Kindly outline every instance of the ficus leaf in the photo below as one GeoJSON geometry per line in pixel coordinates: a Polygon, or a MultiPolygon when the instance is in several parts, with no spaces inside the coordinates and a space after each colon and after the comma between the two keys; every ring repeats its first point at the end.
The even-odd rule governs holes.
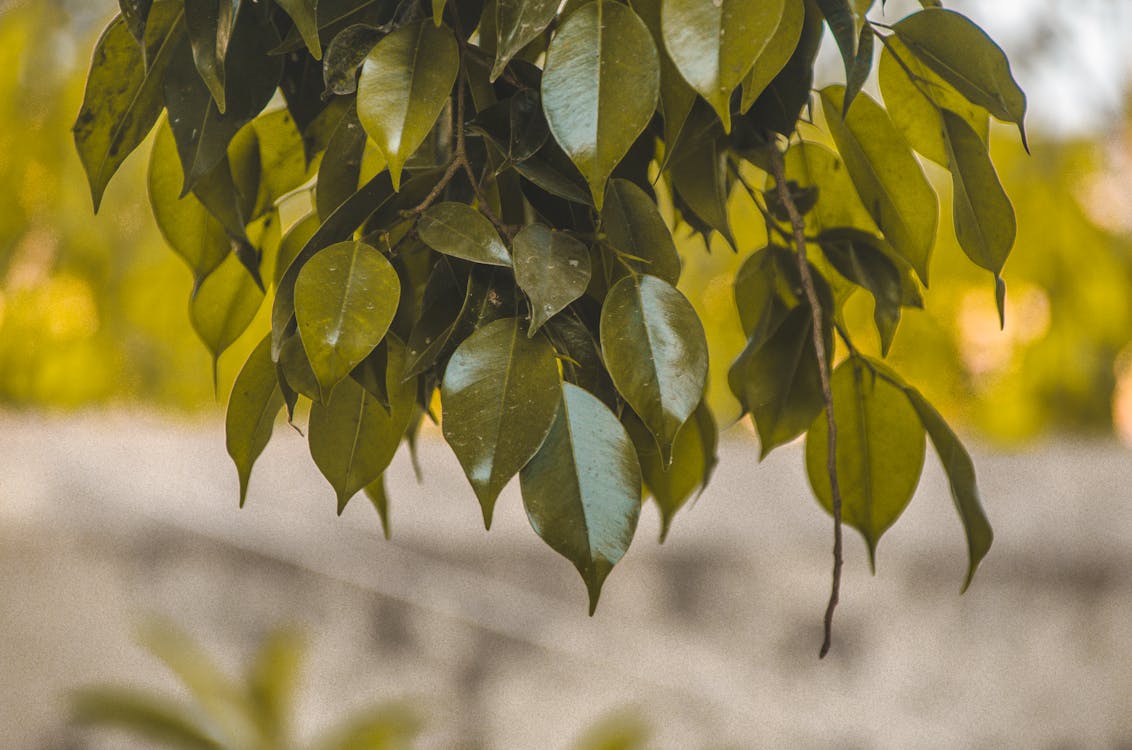
{"type": "MultiPolygon", "coordinates": [[[[853,10],[850,6],[849,0],[815,0],[819,7],[828,25],[843,59],[847,79],[852,78],[852,73],[856,56],[856,45],[857,37],[855,20],[853,10]]],[[[853,96],[846,96],[846,109],[853,96]]]]}
{"type": "Polygon", "coordinates": [[[801,38],[805,19],[805,3],[791,1],[784,4],[783,13],[778,25],[764,50],[758,57],[743,81],[740,111],[746,113],[759,97],[784,68],[798,46],[801,38]]]}
{"type": "Polygon", "coordinates": [[[681,264],[671,232],[657,208],[655,201],[637,185],[626,179],[616,178],[610,181],[602,214],[602,227],[609,245],[624,255],[627,263],[639,271],[662,279],[672,285],[676,285],[680,277],[681,264]]]}
{"type": "Polygon", "coordinates": [[[338,33],[327,47],[323,69],[323,76],[326,92],[341,95],[349,95],[355,93],[357,89],[358,70],[376,44],[385,34],[384,30],[364,24],[355,24],[338,33]]]}
{"type": "Polygon", "coordinates": [[[488,265],[511,266],[512,260],[498,233],[487,218],[479,211],[465,204],[450,201],[433,205],[423,214],[418,222],[417,227],[421,240],[438,252],[454,257],[488,265]]]}
{"type": "Polygon", "coordinates": [[[387,259],[373,247],[361,242],[342,242],[324,249],[307,262],[299,273],[294,287],[295,315],[303,345],[319,384],[323,401],[329,398],[331,390],[376,347],[385,335],[396,311],[400,293],[400,283],[395,271],[387,259]]]}
{"type": "Polygon", "coordinates": [[[921,61],[953,86],[970,101],[983,107],[998,119],[1018,125],[1023,144],[1028,149],[1024,122],[1027,98],[1013,77],[1008,60],[1000,47],[979,27],[961,14],[940,8],[930,8],[910,15],[892,27],[893,32],[921,61]]]}
{"type": "Polygon", "coordinates": [[[541,84],[542,101],[551,133],[585,178],[597,207],[601,209],[607,179],[648,123],[656,108],[659,90],[658,55],[647,27],[627,5],[594,0],[573,11],[565,20],[549,46],[541,84]]]}
{"type": "MultiPolygon", "coordinates": [[[[843,522],[861,532],[867,544],[871,567],[875,570],[875,551],[880,537],[902,514],[918,485],[925,454],[925,432],[916,411],[904,392],[876,374],[863,359],[851,357],[834,371],[832,380],[834,416],[837,429],[836,466],[841,493],[843,522]]],[[[827,467],[829,454],[827,417],[823,411],[813,422],[806,439],[806,465],[811,486],[820,503],[829,511],[833,504],[827,467]]]]}
{"type": "Polygon", "coordinates": [[[495,0],[495,27],[497,38],[494,64],[489,78],[493,83],[503,72],[510,60],[529,43],[542,33],[555,17],[560,4],[559,0],[495,0]]]}
{"type": "Polygon", "coordinates": [[[360,121],[385,155],[395,189],[400,189],[402,168],[432,129],[451,93],[460,65],[457,41],[447,27],[437,27],[427,19],[400,28],[381,39],[369,54],[363,66],[357,92],[357,110],[360,121]]]}
{"type": "Polygon", "coordinates": [[[190,320],[195,330],[212,355],[214,364],[219,357],[250,325],[264,299],[264,292],[245,268],[235,253],[230,253],[223,262],[202,279],[194,292],[190,305],[190,320]]]}
{"type": "Polygon", "coordinates": [[[585,293],[591,277],[591,263],[589,251],[585,244],[567,234],[554,231],[541,224],[529,224],[516,235],[513,245],[516,282],[531,300],[531,319],[529,335],[533,337],[538,329],[548,320],[585,293]]]}
{"type": "Polygon", "coordinates": [[[225,83],[226,75],[225,64],[229,46],[242,4],[241,0],[184,0],[186,26],[196,68],[222,115],[226,109],[225,83]]]}
{"type": "Polygon", "coordinates": [[[611,288],[602,306],[600,325],[601,348],[608,370],[617,389],[633,408],[654,436],[666,462],[670,459],[672,445],[679,430],[701,401],[707,378],[707,344],[703,327],[692,305],[679,291],[662,279],[648,275],[625,277],[611,288]]]}
{"type": "Polygon", "coordinates": [[[459,345],[448,362],[442,382],[443,426],[444,436],[459,460],[480,502],[486,527],[490,528],[495,501],[503,488],[539,449],[551,428],[558,407],[560,379],[554,349],[544,336],[530,338],[518,318],[502,318],[477,331],[459,345]]]}
{"type": "Polygon", "coordinates": [[[317,60],[322,59],[322,49],[318,29],[318,22],[316,10],[317,0],[276,0],[279,6],[290,16],[312,56],[317,60]]]}
{"type": "Polygon", "coordinates": [[[596,397],[575,385],[565,382],[554,422],[541,447],[520,473],[521,491],[528,518],[534,530],[549,546],[572,562],[580,573],[588,589],[591,615],[595,611],[603,583],[615,564],[622,558],[631,543],[640,514],[642,485],[638,460],[631,440],[613,413],[596,397]]]}
{"type": "Polygon", "coordinates": [[[270,337],[265,337],[251,354],[236,378],[229,400],[226,417],[226,449],[236,466],[240,483],[240,507],[246,500],[249,479],[254,464],[270,440],[275,420],[284,403],[273,363],[270,356],[270,337]]]}
{"type": "Polygon", "coordinates": [[[934,245],[939,209],[936,195],[927,180],[921,167],[883,109],[867,94],[862,93],[851,111],[842,119],[844,87],[830,86],[821,91],[823,108],[830,131],[862,201],[891,244],[911,265],[926,285],[931,252],[934,245]]]}
{"type": "Polygon", "coordinates": [[[384,474],[366,486],[364,490],[366,497],[370,500],[378,514],[381,523],[383,534],[386,540],[391,538],[389,499],[384,474]]]}
{"type": "Polygon", "coordinates": [[[727,133],[731,130],[730,100],[733,92],[741,83],[775,34],[785,13],[785,0],[720,0],[716,2],[703,2],[699,0],[662,0],[661,18],[665,47],[673,62],[690,86],[713,107],[727,133]]]}
{"type": "Polygon", "coordinates": [[[142,61],[142,51],[124,19],[118,18],[108,26],[97,44],[87,81],[83,104],[73,128],[75,146],[88,178],[96,213],[108,183],[122,163],[141,143],[157,121],[164,105],[162,83],[174,51],[184,34],[183,14],[171,4],[160,4],[147,24],[143,43],[151,58],[148,66],[142,61]]]}

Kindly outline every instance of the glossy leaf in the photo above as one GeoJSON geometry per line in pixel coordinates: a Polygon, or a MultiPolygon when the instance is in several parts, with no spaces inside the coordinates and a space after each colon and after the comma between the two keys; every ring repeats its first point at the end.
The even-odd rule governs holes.
{"type": "Polygon", "coordinates": [[[707,345],[703,327],[690,302],[670,284],[654,276],[625,277],[610,290],[603,304],[600,321],[601,348],[608,370],[617,389],[633,408],[654,436],[666,461],[670,459],[672,444],[681,426],[686,422],[702,399],[707,377],[707,345]]]}
{"type": "Polygon", "coordinates": [[[673,155],[670,167],[673,186],[679,196],[699,220],[718,233],[734,248],[736,243],[731,229],[727,203],[729,194],[726,176],[726,167],[719,143],[714,137],[706,136],[695,140],[673,155]]]}
{"type": "Polygon", "coordinates": [[[226,449],[236,466],[240,483],[240,507],[245,503],[250,475],[254,464],[270,440],[275,420],[283,406],[284,402],[270,354],[270,337],[265,337],[252,353],[235,380],[228,404],[226,418],[226,449]]]}
{"type": "Polygon", "coordinates": [[[973,262],[998,276],[1013,246],[1016,233],[1016,222],[1013,207],[1000,182],[983,140],[963,119],[946,110],[941,113],[953,182],[953,211],[956,236],[963,251],[973,262]]]}
{"type": "Polygon", "coordinates": [[[295,316],[303,345],[319,384],[323,402],[328,398],[332,389],[345,378],[377,345],[385,335],[396,311],[400,293],[400,282],[393,267],[380,252],[362,242],[342,242],[324,249],[303,266],[295,282],[295,316]]]}
{"type": "Polygon", "coordinates": [[[516,235],[513,244],[516,283],[529,297],[531,304],[531,321],[528,335],[533,337],[536,331],[551,318],[584,294],[591,278],[591,263],[589,251],[585,244],[567,234],[554,231],[541,224],[529,224],[516,235]]]}
{"type": "Polygon", "coordinates": [[[226,111],[225,85],[226,73],[225,65],[228,49],[243,0],[184,0],[186,26],[196,68],[209,91],[221,115],[226,111]]]}
{"type": "Polygon", "coordinates": [[[490,528],[495,501],[503,488],[538,451],[554,421],[559,399],[559,374],[554,349],[544,337],[529,338],[524,327],[517,318],[502,318],[475,332],[455,350],[445,370],[442,386],[443,422],[444,436],[459,460],[480,502],[486,527],[490,528]]]}
{"type": "Polygon", "coordinates": [[[290,16],[312,56],[319,61],[322,57],[322,49],[318,29],[318,22],[316,10],[318,0],[276,0],[279,6],[290,16]]]}
{"type": "Polygon", "coordinates": [[[747,112],[759,97],[784,68],[798,47],[802,34],[805,18],[805,3],[789,1],[784,4],[783,13],[778,25],[763,51],[759,56],[743,81],[740,111],[747,112]]]}
{"type": "MultiPolygon", "coordinates": [[[[871,567],[875,570],[875,551],[880,537],[902,514],[918,485],[925,457],[925,432],[918,415],[904,392],[873,372],[863,360],[854,357],[839,366],[832,379],[834,413],[837,430],[836,464],[842,499],[842,516],[844,523],[858,530],[867,542],[871,567]]],[[[806,465],[811,486],[820,503],[829,511],[833,507],[827,466],[829,454],[827,417],[824,412],[814,420],[806,440],[806,465]]]]}
{"type": "Polygon", "coordinates": [[[529,520],[536,533],[553,549],[574,563],[588,588],[591,614],[595,611],[603,583],[613,567],[625,554],[635,532],[640,513],[642,485],[638,460],[631,440],[613,413],[596,397],[567,382],[562,387],[561,401],[551,429],[540,449],[520,473],[522,496],[529,520]]]}
{"type": "Polygon", "coordinates": [[[451,31],[445,27],[438,28],[427,19],[395,30],[376,44],[363,65],[357,93],[357,110],[360,121],[385,155],[395,190],[400,188],[402,168],[432,129],[451,93],[460,66],[457,42],[451,31]]]}
{"type": "Polygon", "coordinates": [[[282,73],[283,59],[269,55],[268,51],[278,39],[272,24],[261,21],[259,13],[244,13],[238,20],[230,43],[228,64],[241,72],[229,82],[225,93],[231,104],[221,113],[212,95],[197,72],[188,41],[183,41],[174,52],[164,82],[164,98],[185,176],[182,193],[186,193],[226,155],[229,143],[238,131],[260,113],[274,94],[282,73]]]}
{"type": "Polygon", "coordinates": [[[158,131],[151,154],[148,175],[148,189],[151,208],[162,235],[175,252],[185,260],[198,283],[221,264],[230,252],[231,244],[224,227],[194,195],[179,198],[183,178],[172,132],[166,123],[158,131]]]}
{"type": "Polygon", "coordinates": [[[911,264],[920,278],[927,284],[930,256],[934,244],[939,210],[936,196],[917,161],[883,109],[868,94],[861,94],[852,110],[842,119],[844,87],[830,85],[821,92],[826,121],[847,169],[864,204],[893,247],[911,264]]]}
{"type": "Polygon", "coordinates": [[[665,142],[669,144],[675,143],[697,98],[697,94],[682,76],[665,48],[661,20],[662,0],[633,0],[630,4],[650,30],[657,48],[660,61],[660,110],[664,120],[665,142]]]}
{"type": "Polygon", "coordinates": [[[602,206],[606,181],[650,120],[656,108],[659,90],[658,55],[647,27],[627,5],[596,0],[580,7],[567,17],[550,44],[541,83],[542,102],[551,133],[585,178],[597,207],[602,206]]]}
{"type": "Polygon", "coordinates": [[[350,378],[343,379],[334,389],[327,404],[314,402],[311,409],[309,429],[310,452],[317,466],[335,490],[338,501],[338,513],[342,512],[351,497],[380,477],[394,456],[414,411],[415,381],[402,381],[400,374],[403,365],[404,347],[398,341],[390,350],[387,384],[391,405],[389,412],[360,385],[350,378]]]}
{"type": "Polygon", "coordinates": [[[1017,124],[1024,146],[1026,142],[1025,125],[1026,97],[1013,77],[1008,60],[1000,47],[975,24],[959,13],[940,8],[925,10],[912,14],[893,26],[892,31],[920,60],[972,102],[983,107],[998,119],[1017,124]]]}
{"type": "Polygon", "coordinates": [[[624,255],[626,262],[639,271],[662,279],[675,287],[680,275],[681,264],[671,232],[660,213],[653,199],[638,186],[627,179],[616,178],[610,181],[602,214],[602,228],[610,245],[624,255]]]}
{"type": "Polygon", "coordinates": [[[87,82],[83,104],[73,128],[76,149],[88,178],[96,213],[99,208],[107,184],[123,162],[141,143],[157,121],[164,105],[162,82],[173,53],[184,33],[181,12],[171,12],[170,4],[159,5],[146,29],[144,44],[152,59],[147,67],[142,61],[142,51],[124,19],[118,18],[109,25],[97,43],[87,82]]]}
{"type": "Polygon", "coordinates": [[[731,128],[730,102],[732,94],[741,83],[773,37],[785,13],[785,0],[720,0],[716,2],[703,2],[699,0],[662,0],[661,17],[665,47],[673,62],[690,86],[713,107],[727,133],[731,128]]]}
{"type": "Polygon", "coordinates": [[[200,282],[193,295],[190,305],[190,320],[194,329],[211,353],[215,361],[250,325],[264,299],[264,292],[233,252],[200,282]]]}
{"type": "Polygon", "coordinates": [[[510,60],[528,44],[541,34],[555,17],[560,4],[559,0],[495,0],[495,28],[497,37],[495,58],[490,77],[492,83],[502,74],[510,60]]]}
{"type": "Polygon", "coordinates": [[[316,191],[316,203],[318,215],[324,219],[328,217],[366,182],[385,168],[384,158],[371,144],[353,108],[343,115],[328,144],[319,167],[316,191]]]}
{"type": "Polygon", "coordinates": [[[449,256],[484,264],[503,266],[512,266],[511,257],[491,222],[479,211],[463,203],[443,202],[431,206],[418,220],[417,229],[421,240],[438,252],[449,256]]]}
{"type": "Polygon", "coordinates": [[[882,355],[887,355],[899,323],[904,299],[904,283],[896,263],[881,249],[883,242],[870,234],[857,230],[844,228],[827,231],[820,236],[819,242],[824,254],[834,268],[846,278],[869,291],[874,298],[874,320],[880,336],[882,355]]]}

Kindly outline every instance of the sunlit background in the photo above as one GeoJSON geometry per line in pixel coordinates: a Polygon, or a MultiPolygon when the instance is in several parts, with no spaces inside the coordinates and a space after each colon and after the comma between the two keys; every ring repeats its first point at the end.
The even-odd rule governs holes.
{"type": "MultiPolygon", "coordinates": [[[[70,688],[106,680],[178,695],[175,681],[136,643],[134,626],[154,615],[173,621],[232,673],[275,626],[297,624],[308,646],[295,721],[304,738],[371,704],[404,699],[421,722],[420,747],[1130,747],[1132,681],[1132,510],[1125,508],[1131,477],[1132,370],[1132,4],[1120,0],[947,2],[982,24],[1005,48],[1030,101],[1030,156],[1005,129],[992,133],[992,154],[1018,214],[1019,238],[1004,273],[1008,288],[1006,328],[999,331],[991,281],[964,259],[944,219],[925,312],[906,311],[890,360],[973,441],[987,508],[999,537],[971,593],[957,597],[964,547],[939,470],[929,465],[925,487],[881,548],[878,578],[870,578],[855,537],[834,655],[824,664],[815,659],[826,580],[828,521],[809,498],[796,445],[757,467],[746,424],[729,429],[720,476],[662,548],[653,543],[656,519],[649,517],[591,622],[572,572],[528,533],[514,487],[504,494],[499,529],[482,533],[474,500],[436,433],[424,448],[426,482],[418,486],[404,456],[393,466],[394,542],[382,542],[372,511],[355,506],[339,521],[298,436],[281,429],[254,478],[248,510],[235,512],[235,474],[224,457],[221,414],[234,375],[268,324],[263,318],[220,360],[218,385],[186,315],[192,275],[160,239],[145,198],[145,146],[125,163],[96,216],[70,136],[94,39],[115,9],[112,0],[0,0],[0,748],[123,747],[126,735],[92,734],[71,726],[70,688]]],[[[738,253],[685,237],[682,288],[705,318],[713,355],[711,401],[723,425],[739,410],[726,388],[726,368],[744,344],[729,285],[740,262],[766,240],[753,208],[736,194],[738,253]]],[[[857,294],[848,317],[866,322],[871,303],[857,294]]],[[[892,0],[884,13],[895,20],[916,4],[892,0]]],[[[949,201],[946,173],[929,166],[929,175],[949,201]]]]}

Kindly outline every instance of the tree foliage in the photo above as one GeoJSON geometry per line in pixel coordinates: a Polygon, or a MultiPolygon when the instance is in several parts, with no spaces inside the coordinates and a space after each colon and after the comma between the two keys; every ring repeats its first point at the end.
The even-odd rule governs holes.
{"type": "Polygon", "coordinates": [[[1014,214],[987,152],[989,119],[1016,124],[1025,144],[1025,99],[1000,48],[970,20],[933,2],[891,26],[868,18],[872,3],[846,0],[570,0],[320,0],[162,0],[123,3],[97,45],[74,134],[96,204],[120,163],[156,128],[149,169],[149,195],[162,233],[195,274],[189,318],[216,359],[268,304],[272,328],[247,361],[229,400],[228,447],[241,477],[241,497],[280,410],[295,422],[308,406],[312,458],[336,491],[339,512],[363,489],[386,520],[389,503],[381,477],[402,441],[411,447],[423,419],[439,418],[489,523],[499,490],[517,475],[534,532],[578,567],[595,607],[603,581],[631,543],[645,494],[656,498],[667,531],[673,515],[710,480],[719,428],[705,403],[709,353],[702,321],[682,291],[674,231],[717,236],[747,257],[733,283],[747,345],[730,368],[728,384],[760,435],[762,454],[806,434],[810,485],[835,518],[835,582],[826,624],[836,602],[843,520],[863,534],[873,558],[880,536],[899,517],[919,481],[928,437],[946,469],[969,545],[967,584],[992,542],[969,455],[933,406],[887,364],[856,347],[843,308],[857,289],[871,297],[883,355],[894,341],[903,309],[923,306],[941,208],[919,157],[939,162],[954,178],[953,222],[961,250],[983,270],[1001,316],[1006,302],[1001,272],[1015,238],[1014,214]],[[729,204],[738,194],[762,212],[769,243],[760,249],[740,245],[729,204]],[[827,26],[842,57],[846,83],[812,91],[815,59],[827,26]],[[879,52],[881,103],[863,89],[879,52]],[[809,121],[820,108],[828,137],[809,121]]]}

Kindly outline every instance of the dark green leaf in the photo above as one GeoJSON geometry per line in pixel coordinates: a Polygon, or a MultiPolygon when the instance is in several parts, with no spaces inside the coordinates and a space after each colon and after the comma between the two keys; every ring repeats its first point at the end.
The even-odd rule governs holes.
{"type": "Polygon", "coordinates": [[[652,198],[635,184],[628,180],[617,178],[610,181],[602,214],[602,228],[610,245],[625,256],[625,260],[638,271],[658,277],[675,286],[678,281],[681,269],[680,260],[671,233],[652,198]]]}
{"type": "MultiPolygon", "coordinates": [[[[720,150],[720,143],[715,138],[707,137],[688,143],[682,140],[679,151],[675,152],[670,163],[671,176],[674,188],[690,210],[704,223],[719,233],[734,250],[736,244],[731,230],[727,205],[729,193],[726,176],[725,156],[720,150]]],[[[685,132],[690,128],[686,125],[685,132]]]]}
{"type": "Polygon", "coordinates": [[[399,189],[403,166],[429,134],[448,100],[459,69],[459,53],[456,39],[450,30],[424,20],[400,28],[377,43],[364,63],[358,86],[357,110],[360,121],[386,157],[395,189],[399,189]]]}
{"type": "Polygon", "coordinates": [[[658,277],[644,275],[625,277],[610,290],[603,304],[600,321],[601,349],[611,377],[618,390],[653,434],[666,461],[670,458],[672,445],[678,431],[701,401],[706,383],[708,364],[707,344],[703,327],[691,303],[674,287],[658,277]]]}
{"type": "Polygon", "coordinates": [[[963,251],[974,263],[998,276],[1015,242],[1016,222],[1013,208],[999,180],[984,142],[964,119],[944,109],[942,113],[945,138],[953,181],[953,210],[956,236],[963,251]]]}
{"type": "Polygon", "coordinates": [[[896,264],[882,248],[883,241],[868,233],[853,229],[841,228],[824,232],[818,239],[824,254],[836,270],[846,278],[869,291],[874,298],[874,319],[880,336],[882,354],[887,356],[900,319],[901,309],[904,299],[903,280],[896,264]]]}
{"type": "Polygon", "coordinates": [[[647,27],[628,6],[615,3],[594,1],[580,7],[568,16],[550,44],[541,83],[542,102],[551,133],[586,179],[596,206],[601,209],[607,179],[647,125],[656,108],[659,90],[658,55],[647,27]]]}
{"type": "Polygon", "coordinates": [[[531,300],[531,322],[528,334],[533,337],[536,331],[548,320],[586,292],[591,276],[591,262],[588,249],[584,243],[566,234],[554,231],[541,224],[529,224],[517,234],[513,243],[516,282],[531,300]]]}
{"type": "Polygon", "coordinates": [[[571,561],[579,571],[588,589],[591,616],[595,610],[604,580],[629,547],[639,518],[642,485],[637,457],[631,440],[613,413],[595,396],[567,382],[562,387],[562,399],[552,427],[540,449],[520,473],[522,496],[529,520],[536,533],[553,549],[571,561]]]}
{"type": "Polygon", "coordinates": [[[290,16],[303,39],[312,56],[317,60],[322,59],[322,49],[318,29],[318,21],[316,11],[318,0],[276,0],[279,6],[290,16]]]}
{"type": "Polygon", "coordinates": [[[546,29],[555,16],[560,4],[558,0],[495,0],[495,28],[497,36],[495,58],[490,78],[493,82],[501,75],[512,58],[546,29]]]}
{"type": "Polygon", "coordinates": [[[226,60],[228,51],[243,0],[184,0],[186,25],[196,68],[222,115],[226,109],[225,83],[226,77],[226,60]]]}
{"type": "MultiPolygon", "coordinates": [[[[919,482],[925,456],[925,437],[924,428],[906,393],[875,373],[863,359],[853,357],[838,367],[833,376],[833,404],[837,434],[836,466],[841,494],[843,522],[861,532],[868,547],[871,568],[875,569],[875,550],[880,537],[900,516],[909,502],[919,482]]],[[[827,470],[829,453],[827,417],[824,412],[814,420],[806,440],[806,462],[809,479],[815,495],[827,510],[832,510],[832,498],[827,470]]]]}
{"type": "Polygon", "coordinates": [[[118,18],[109,25],[97,44],[87,81],[83,104],[73,128],[75,144],[90,185],[95,211],[99,208],[107,184],[125,159],[141,143],[157,121],[163,107],[162,80],[184,31],[181,13],[172,8],[172,4],[160,4],[147,25],[144,44],[150,55],[150,65],[143,64],[141,48],[122,18],[118,18]]]}
{"type": "Polygon", "coordinates": [[[911,265],[926,285],[931,252],[934,245],[939,212],[937,199],[919,164],[883,109],[867,94],[860,94],[854,108],[842,119],[844,87],[831,85],[821,92],[826,121],[847,169],[866,207],[891,244],[911,265]]]}
{"type": "Polygon", "coordinates": [[[664,120],[665,142],[670,144],[675,143],[698,96],[680,73],[664,46],[661,17],[662,0],[632,0],[631,5],[651,31],[660,59],[660,110],[664,120]]]}
{"type": "Polygon", "coordinates": [[[559,400],[559,374],[554,349],[544,337],[529,338],[518,318],[505,318],[496,321],[474,333],[457,348],[445,369],[442,390],[444,436],[459,460],[480,501],[486,527],[490,527],[495,501],[504,487],[538,450],[554,422],[559,400]]]}
{"type": "Polygon", "coordinates": [[[356,24],[347,28],[336,36],[327,49],[324,64],[324,83],[327,92],[339,95],[350,95],[356,91],[358,70],[379,40],[386,34],[383,30],[364,24],[356,24]]]}
{"type": "Polygon", "coordinates": [[[925,10],[912,14],[893,26],[894,33],[921,61],[953,86],[970,101],[984,108],[997,118],[1018,125],[1024,146],[1026,142],[1024,122],[1027,98],[1014,79],[1007,58],[1001,49],[981,28],[959,13],[939,8],[925,10]]]}
{"type": "Polygon", "coordinates": [[[713,108],[721,121],[726,132],[731,130],[730,104],[732,93],[741,83],[773,37],[785,13],[786,2],[782,0],[721,0],[717,2],[703,2],[699,0],[662,0],[661,19],[666,50],[684,78],[713,108]]]}
{"type": "Polygon", "coordinates": [[[491,222],[479,211],[463,203],[443,202],[431,206],[420,218],[417,227],[420,239],[439,253],[483,264],[506,266],[512,266],[511,257],[491,222]]]}
{"type": "Polygon", "coordinates": [[[875,35],[870,25],[866,23],[861,27],[856,54],[851,67],[847,71],[846,91],[844,98],[843,118],[848,112],[854,99],[861,90],[866,82],[872,69],[875,35]]]}
{"type": "MultiPolygon", "coordinates": [[[[854,15],[848,0],[816,0],[838,46],[844,63],[847,79],[852,78],[856,53],[856,27],[854,15]]],[[[853,96],[846,96],[846,111],[853,96]]]]}
{"type": "Polygon", "coordinates": [[[228,405],[226,419],[226,443],[228,453],[237,467],[240,484],[240,506],[244,506],[251,471],[255,462],[270,440],[275,419],[283,405],[283,398],[270,355],[270,337],[265,337],[252,353],[236,378],[228,405]]]}
{"type": "Polygon", "coordinates": [[[376,149],[367,149],[368,137],[352,107],[341,119],[330,140],[320,164],[316,192],[316,203],[318,215],[325,219],[359,189],[363,181],[363,164],[369,155],[370,165],[366,171],[375,174],[384,169],[384,159],[376,149]]]}
{"type": "Polygon", "coordinates": [[[400,283],[395,271],[387,259],[373,247],[360,242],[343,242],[325,248],[304,265],[296,280],[294,290],[295,316],[303,345],[319,384],[323,401],[329,398],[331,390],[347,376],[377,345],[385,335],[396,311],[400,293],[400,283]]]}
{"type": "Polygon", "coordinates": [[[313,211],[300,219],[288,229],[281,241],[276,262],[273,281],[277,287],[283,275],[302,249],[306,245],[317,230],[320,224],[318,216],[313,211]]]}
{"type": "Polygon", "coordinates": [[[141,42],[144,38],[147,20],[152,6],[152,0],[119,0],[119,6],[121,14],[134,38],[141,42]]]}
{"type": "Polygon", "coordinates": [[[759,97],[784,68],[798,47],[802,34],[805,18],[805,2],[785,2],[782,18],[766,47],[756,60],[743,82],[740,112],[747,112],[759,97]]]}

